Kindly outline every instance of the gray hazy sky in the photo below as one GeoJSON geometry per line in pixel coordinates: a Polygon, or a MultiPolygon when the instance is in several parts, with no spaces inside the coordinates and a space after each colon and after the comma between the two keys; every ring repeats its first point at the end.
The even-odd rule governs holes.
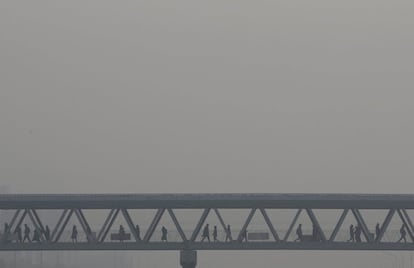
{"type": "Polygon", "coordinates": [[[0,183],[19,193],[124,192],[329,192],[412,193],[414,186],[414,104],[413,78],[414,74],[414,2],[410,0],[328,0],[280,0],[270,1],[218,0],[200,1],[170,0],[115,1],[111,0],[31,1],[2,0],[0,4],[0,183]]]}

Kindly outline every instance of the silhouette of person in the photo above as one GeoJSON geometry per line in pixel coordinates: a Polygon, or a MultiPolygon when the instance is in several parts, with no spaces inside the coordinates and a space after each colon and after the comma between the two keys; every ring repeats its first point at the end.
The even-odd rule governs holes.
{"type": "Polygon", "coordinates": [[[241,242],[245,241],[248,242],[247,233],[247,229],[246,229],[242,231],[241,236],[241,242]]]}
{"type": "Polygon", "coordinates": [[[72,241],[72,243],[77,243],[77,239],[78,233],[76,225],[73,225],[71,237],[72,241]]]}
{"type": "Polygon", "coordinates": [[[314,241],[318,241],[319,239],[318,231],[315,225],[312,225],[312,240],[314,241]]]}
{"type": "Polygon", "coordinates": [[[299,224],[296,230],[296,233],[297,237],[294,241],[294,242],[298,241],[302,241],[303,239],[302,224],[299,224]]]}
{"type": "Polygon", "coordinates": [[[213,231],[213,236],[214,242],[218,242],[219,240],[217,238],[218,234],[217,227],[215,224],[213,231]]]}
{"type": "Polygon", "coordinates": [[[349,240],[346,241],[348,242],[355,242],[355,229],[353,224],[351,224],[349,228],[349,236],[350,236],[349,240]]]}
{"type": "Polygon", "coordinates": [[[16,233],[17,237],[17,241],[20,243],[22,243],[22,230],[20,226],[17,226],[14,232],[15,235],[16,233]]]}
{"type": "Polygon", "coordinates": [[[30,235],[30,229],[27,224],[24,224],[24,235],[23,242],[27,241],[25,240],[27,239],[29,243],[31,242],[30,235]]]}
{"type": "Polygon", "coordinates": [[[125,233],[124,227],[121,225],[119,227],[119,238],[120,242],[123,242],[124,241],[125,233]]]}
{"type": "Polygon", "coordinates": [[[228,224],[226,229],[226,233],[225,242],[232,241],[231,234],[231,228],[229,224],[228,224]]]}
{"type": "Polygon", "coordinates": [[[407,242],[406,239],[406,232],[404,224],[403,224],[400,229],[400,233],[401,237],[400,238],[397,242],[397,243],[403,240],[405,244],[407,242]]]}
{"type": "Polygon", "coordinates": [[[166,241],[168,241],[167,237],[168,233],[167,228],[166,230],[165,226],[162,226],[161,232],[162,232],[161,242],[162,241],[168,242],[166,241]]]}
{"type": "Polygon", "coordinates": [[[376,238],[378,240],[381,230],[380,225],[381,224],[377,223],[375,228],[376,238]]]}
{"type": "Polygon", "coordinates": [[[361,228],[358,224],[355,228],[355,238],[356,242],[360,242],[362,241],[361,238],[362,229],[361,228]]]}
{"type": "Polygon", "coordinates": [[[40,232],[36,227],[34,230],[32,241],[39,242],[40,242],[40,232]]]}
{"type": "Polygon", "coordinates": [[[10,228],[7,222],[6,224],[5,222],[4,227],[4,231],[3,242],[6,243],[9,241],[10,228]]]}
{"type": "Polygon", "coordinates": [[[87,225],[86,228],[86,238],[88,243],[89,243],[93,242],[95,238],[94,239],[94,235],[93,235],[89,225],[87,225]]]}
{"type": "Polygon", "coordinates": [[[48,225],[46,225],[44,234],[46,242],[49,242],[50,240],[50,230],[48,225]]]}
{"type": "Polygon", "coordinates": [[[135,228],[138,240],[139,241],[141,241],[142,240],[140,236],[140,228],[138,224],[137,224],[135,228]]]}
{"type": "Polygon", "coordinates": [[[210,242],[209,231],[209,224],[206,224],[203,230],[201,242],[203,242],[207,237],[208,242],[210,242]]]}
{"type": "Polygon", "coordinates": [[[4,227],[4,234],[6,234],[10,233],[10,228],[7,222],[6,224],[5,222],[4,227]]]}

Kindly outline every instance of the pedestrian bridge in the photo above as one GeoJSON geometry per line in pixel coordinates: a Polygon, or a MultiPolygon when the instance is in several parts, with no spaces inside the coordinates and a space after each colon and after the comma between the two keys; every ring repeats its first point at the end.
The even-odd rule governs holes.
{"type": "Polygon", "coordinates": [[[411,219],[414,214],[414,195],[327,194],[120,194],[89,194],[75,195],[67,194],[63,195],[0,195],[0,251],[46,250],[182,250],[182,260],[184,267],[187,260],[195,257],[194,252],[198,250],[414,250],[414,226],[411,219]]]}

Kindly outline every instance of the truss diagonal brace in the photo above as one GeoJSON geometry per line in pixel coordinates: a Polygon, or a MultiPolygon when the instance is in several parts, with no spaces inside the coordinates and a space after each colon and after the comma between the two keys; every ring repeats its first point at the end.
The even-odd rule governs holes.
{"type": "Polygon", "coordinates": [[[232,241],[231,231],[230,233],[229,230],[228,230],[226,225],[220,213],[217,208],[215,208],[213,209],[218,218],[220,223],[222,226],[222,227],[226,234],[226,238],[227,237],[232,241]]]}
{"type": "Polygon", "coordinates": [[[393,217],[395,213],[395,209],[390,209],[380,229],[380,231],[378,235],[375,239],[375,242],[381,242],[382,239],[393,217]]]}
{"type": "Polygon", "coordinates": [[[129,213],[128,213],[127,209],[123,208],[122,207],[121,211],[134,237],[137,242],[140,241],[139,237],[137,233],[137,231],[131,218],[129,213]]]}
{"type": "Polygon", "coordinates": [[[302,209],[299,209],[296,214],[291,224],[288,229],[287,233],[286,233],[284,238],[283,241],[287,241],[297,221],[302,211],[302,209]]]}
{"type": "Polygon", "coordinates": [[[71,209],[64,220],[62,225],[58,231],[53,241],[56,242],[58,242],[61,236],[69,221],[69,220],[74,212],[74,211],[75,210],[71,209]]]}
{"type": "Polygon", "coordinates": [[[306,210],[314,226],[315,229],[315,226],[318,233],[319,238],[320,237],[322,241],[326,241],[326,237],[317,219],[312,210],[312,209],[307,208],[306,210]]]}
{"type": "Polygon", "coordinates": [[[403,213],[406,219],[408,224],[410,227],[412,231],[413,233],[414,231],[414,226],[411,220],[411,219],[408,214],[406,210],[407,209],[402,209],[402,213],[403,213]]]}
{"type": "Polygon", "coordinates": [[[17,227],[15,228],[20,227],[24,220],[28,212],[27,209],[25,209],[22,215],[18,221],[16,226],[17,227]]]}
{"type": "Polygon", "coordinates": [[[190,239],[191,242],[195,241],[208,215],[210,211],[210,208],[206,208],[203,212],[203,213],[200,218],[199,222],[198,222],[196,227],[190,239]]]}
{"type": "Polygon", "coordinates": [[[37,214],[36,210],[32,209],[33,217],[34,215],[35,219],[37,222],[42,232],[45,233],[45,228],[42,223],[39,216],[38,217],[38,212],[37,214]]]}
{"type": "Polygon", "coordinates": [[[15,212],[9,225],[10,229],[11,230],[12,230],[17,219],[21,211],[21,209],[17,209],[19,210],[15,210],[17,211],[15,212]]]}
{"type": "MultiPolygon", "coordinates": [[[[246,221],[243,226],[238,236],[237,241],[241,242],[244,237],[244,235],[246,235],[247,228],[251,221],[256,211],[256,208],[252,208],[246,220],[246,221]]],[[[247,240],[247,237],[246,238],[247,240]]]]}
{"type": "Polygon", "coordinates": [[[371,236],[371,234],[362,216],[359,211],[360,210],[353,208],[355,209],[351,209],[358,223],[358,224],[362,229],[362,231],[368,243],[369,241],[369,243],[373,242],[371,236]]]}
{"type": "Polygon", "coordinates": [[[116,211],[116,209],[111,209],[102,226],[100,231],[99,232],[97,236],[97,240],[98,242],[101,241],[101,238],[103,234],[107,227],[107,226],[113,217],[113,216],[116,211]]]}
{"type": "Polygon", "coordinates": [[[349,209],[344,209],[344,210],[340,217],[338,222],[335,227],[329,239],[330,242],[333,242],[335,239],[339,231],[342,226],[345,219],[349,211],[349,209]]]}
{"type": "Polygon", "coordinates": [[[58,231],[69,210],[67,209],[66,209],[62,212],[61,216],[60,216],[58,221],[52,232],[51,237],[50,236],[51,241],[55,241],[54,239],[56,235],[56,234],[58,231]]]}
{"type": "Polygon", "coordinates": [[[100,238],[99,242],[104,242],[108,233],[114,222],[116,218],[119,213],[120,209],[116,209],[114,213],[110,213],[111,217],[108,224],[105,227],[104,225],[101,234],[102,232],[102,234],[100,238]]]}
{"type": "Polygon", "coordinates": [[[77,217],[81,225],[81,226],[85,233],[87,237],[88,242],[95,242],[95,237],[93,237],[91,229],[81,209],[75,209],[75,214],[77,217]]]}
{"type": "Polygon", "coordinates": [[[400,210],[399,208],[397,211],[397,212],[409,234],[412,241],[414,241],[414,237],[411,229],[407,222],[407,221],[403,214],[400,210]]]}
{"type": "Polygon", "coordinates": [[[263,215],[264,219],[272,234],[275,240],[275,241],[279,242],[280,240],[280,239],[270,219],[264,208],[260,208],[261,214],[263,215]]]}
{"type": "Polygon", "coordinates": [[[151,238],[157,227],[161,218],[165,211],[165,208],[161,208],[160,210],[159,208],[151,224],[150,225],[148,230],[146,234],[145,235],[143,240],[146,242],[148,242],[151,238]]]}
{"type": "Polygon", "coordinates": [[[167,209],[169,214],[170,214],[171,219],[172,219],[174,224],[180,235],[182,240],[185,241],[187,241],[187,239],[184,232],[179,223],[172,209],[170,208],[168,209],[167,209]]]}
{"type": "Polygon", "coordinates": [[[41,222],[40,223],[40,218],[37,217],[33,215],[33,210],[27,209],[27,212],[37,232],[39,232],[39,237],[41,241],[44,241],[46,239],[43,236],[43,235],[45,232],[45,231],[41,222]]]}

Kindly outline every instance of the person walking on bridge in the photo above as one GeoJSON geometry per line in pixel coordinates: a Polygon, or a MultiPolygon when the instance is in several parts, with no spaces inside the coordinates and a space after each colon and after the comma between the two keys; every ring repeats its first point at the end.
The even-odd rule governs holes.
{"type": "Polygon", "coordinates": [[[303,239],[302,224],[299,224],[296,230],[296,233],[297,237],[294,241],[294,242],[298,241],[302,241],[303,239]]]}
{"type": "Polygon", "coordinates": [[[214,242],[218,242],[220,240],[217,239],[218,235],[218,232],[217,227],[215,224],[213,231],[213,238],[214,242]]]}
{"type": "Polygon", "coordinates": [[[168,232],[166,228],[164,227],[166,226],[162,226],[161,233],[162,231],[162,234],[161,241],[166,242],[168,242],[168,237],[167,239],[168,232]]]}
{"type": "Polygon", "coordinates": [[[72,241],[72,243],[77,243],[77,239],[78,233],[76,225],[73,225],[71,237],[72,241]]]}
{"type": "Polygon", "coordinates": [[[400,233],[401,237],[400,238],[397,242],[397,243],[403,240],[404,240],[404,243],[408,242],[406,240],[406,232],[404,224],[403,224],[400,229],[400,233]]]}
{"type": "Polygon", "coordinates": [[[229,224],[228,224],[226,229],[226,233],[225,242],[232,241],[231,234],[231,228],[229,224]]]}
{"type": "Polygon", "coordinates": [[[210,242],[209,231],[209,224],[206,224],[203,230],[201,242],[203,242],[207,237],[208,242],[210,242]]]}
{"type": "Polygon", "coordinates": [[[379,237],[381,232],[380,224],[378,223],[377,223],[375,228],[376,238],[374,239],[378,240],[379,237]]]}

